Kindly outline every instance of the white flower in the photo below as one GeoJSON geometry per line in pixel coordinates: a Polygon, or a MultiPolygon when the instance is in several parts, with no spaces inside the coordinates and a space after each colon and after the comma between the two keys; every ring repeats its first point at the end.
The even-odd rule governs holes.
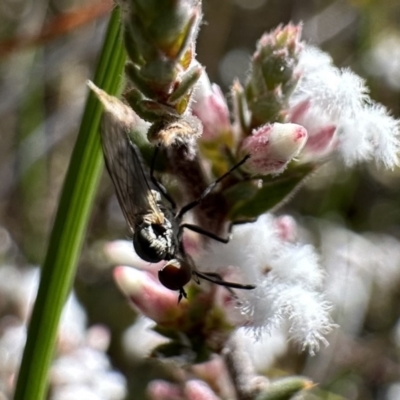
{"type": "Polygon", "coordinates": [[[362,328],[368,309],[372,306],[384,315],[388,302],[388,298],[396,292],[400,278],[400,242],[391,236],[380,234],[357,234],[339,226],[326,222],[319,222],[317,226],[319,231],[319,239],[323,261],[327,275],[325,292],[328,299],[334,304],[338,317],[338,322],[342,330],[348,334],[356,335],[362,328]]]}
{"type": "MultiPolygon", "coordinates": [[[[73,292],[69,297],[63,311],[58,331],[57,344],[54,361],[50,370],[51,400],[79,399],[120,400],[126,396],[126,385],[125,378],[119,373],[112,370],[110,362],[105,352],[108,346],[109,333],[104,327],[94,326],[87,330],[87,320],[85,311],[79,303],[73,292]]],[[[13,391],[14,379],[20,363],[26,339],[26,316],[31,314],[32,300],[36,294],[38,287],[40,273],[38,268],[32,268],[20,270],[12,266],[1,266],[0,271],[0,277],[4,277],[10,286],[0,284],[0,299],[9,306],[8,310],[1,310],[5,316],[2,320],[2,331],[0,337],[0,398],[2,389],[7,394],[13,391]],[[11,309],[17,310],[16,315],[10,314],[11,309]]]]}
{"type": "Polygon", "coordinates": [[[381,36],[376,39],[374,44],[372,43],[371,48],[364,58],[363,63],[364,68],[371,74],[379,77],[385,80],[386,84],[397,90],[400,90],[400,35],[395,31],[384,31],[381,36]]]}
{"type": "Polygon", "coordinates": [[[127,328],[123,333],[122,342],[125,356],[126,356],[132,359],[138,359],[148,357],[152,350],[158,346],[166,343],[170,341],[153,330],[156,324],[154,321],[144,316],[139,316],[133,325],[127,328]]]}
{"type": "Polygon", "coordinates": [[[261,373],[273,367],[278,358],[282,357],[286,352],[288,348],[287,336],[283,329],[271,329],[268,336],[264,336],[255,341],[254,338],[250,337],[246,328],[239,328],[236,333],[236,337],[242,344],[250,358],[256,370],[261,373]]]}
{"type": "Polygon", "coordinates": [[[375,103],[370,99],[367,88],[363,80],[348,69],[339,69],[334,66],[329,56],[316,48],[306,46],[300,57],[299,64],[300,80],[290,99],[291,111],[290,120],[305,126],[309,135],[309,139],[306,145],[304,154],[306,161],[326,155],[336,149],[347,165],[352,165],[357,162],[374,160],[386,168],[392,168],[398,164],[397,154],[400,148],[399,133],[399,122],[390,116],[385,107],[375,103]]]}
{"type": "Polygon", "coordinates": [[[396,382],[389,385],[386,391],[386,400],[395,400],[400,398],[400,382],[396,382]]]}
{"type": "Polygon", "coordinates": [[[229,266],[237,267],[240,271],[243,283],[253,283],[257,285],[256,289],[249,291],[243,291],[239,294],[243,305],[241,310],[250,322],[246,325],[252,328],[253,335],[258,337],[264,332],[288,323],[289,327],[289,338],[308,348],[311,354],[318,350],[320,342],[327,344],[324,335],[330,332],[334,326],[329,315],[330,306],[320,292],[323,281],[323,273],[319,265],[318,257],[312,246],[295,244],[281,239],[279,226],[271,215],[263,215],[254,223],[235,227],[232,240],[227,244],[212,242],[195,263],[204,270],[205,266],[214,272],[223,274],[229,266]]]}
{"type": "Polygon", "coordinates": [[[391,117],[384,106],[372,103],[364,106],[355,119],[343,119],[342,123],[339,127],[339,134],[341,138],[339,147],[344,160],[349,165],[362,160],[371,160],[376,159],[382,163],[386,168],[391,168],[398,163],[399,140],[398,136],[399,128],[399,122],[391,117]]]}

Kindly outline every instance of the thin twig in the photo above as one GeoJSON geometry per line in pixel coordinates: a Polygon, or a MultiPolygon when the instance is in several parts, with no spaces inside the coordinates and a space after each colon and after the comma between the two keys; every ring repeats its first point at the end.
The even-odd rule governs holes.
{"type": "Polygon", "coordinates": [[[268,384],[268,380],[264,377],[261,377],[256,375],[252,364],[241,342],[237,338],[235,334],[233,334],[227,343],[225,348],[222,353],[229,374],[236,392],[237,398],[239,400],[252,400],[258,392],[268,384]]]}

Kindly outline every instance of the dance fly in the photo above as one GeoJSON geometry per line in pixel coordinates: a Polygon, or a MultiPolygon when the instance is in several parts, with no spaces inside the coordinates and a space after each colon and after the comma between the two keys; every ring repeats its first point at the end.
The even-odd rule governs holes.
{"type": "MultiPolygon", "coordinates": [[[[181,224],[183,214],[198,204],[201,200],[184,207],[178,212],[174,212],[173,207],[167,207],[162,201],[162,196],[173,204],[173,202],[162,186],[154,177],[151,171],[150,175],[137,146],[129,139],[126,127],[111,113],[106,112],[103,117],[101,139],[106,167],[113,182],[118,200],[128,226],[133,238],[133,245],[136,252],[142,259],[151,263],[156,263],[164,260],[168,262],[159,272],[159,279],[162,284],[169,289],[179,291],[179,300],[187,295],[183,287],[191,280],[192,276],[204,279],[229,288],[254,289],[255,285],[243,285],[225,281],[212,274],[202,273],[196,270],[190,257],[185,253],[182,242],[182,228],[187,228],[221,241],[226,242],[228,241],[204,230],[200,227],[187,224],[181,224]]],[[[206,189],[202,198],[216,185],[216,181],[206,189]]],[[[246,160],[244,160],[232,169],[236,168],[246,160]]],[[[219,181],[228,174],[226,174],[217,181],[219,181]]]]}

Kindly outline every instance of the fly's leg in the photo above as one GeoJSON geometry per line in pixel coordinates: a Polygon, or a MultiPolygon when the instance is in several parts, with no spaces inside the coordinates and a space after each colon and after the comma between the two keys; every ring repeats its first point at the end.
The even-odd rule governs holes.
{"type": "Polygon", "coordinates": [[[238,289],[251,290],[256,288],[256,286],[255,285],[243,284],[236,283],[223,280],[218,274],[214,273],[202,273],[198,271],[193,271],[193,274],[198,276],[198,277],[218,285],[226,287],[232,293],[231,289],[234,288],[238,289]]]}
{"type": "Polygon", "coordinates": [[[231,174],[234,170],[238,168],[245,163],[250,156],[248,155],[235,165],[228,171],[209,185],[203,192],[198,199],[195,200],[181,208],[179,212],[176,217],[179,221],[183,216],[183,215],[199,204],[200,204],[203,199],[215,188],[218,183],[231,174]]]}
{"type": "Polygon", "coordinates": [[[197,284],[200,284],[201,283],[199,278],[195,270],[192,271],[193,279],[197,284]]]}
{"type": "Polygon", "coordinates": [[[178,301],[178,305],[182,299],[183,298],[187,299],[187,294],[184,289],[183,286],[179,291],[178,301]]]}
{"type": "Polygon", "coordinates": [[[178,240],[181,241],[183,233],[183,229],[185,228],[193,231],[215,240],[222,243],[227,244],[231,240],[233,227],[236,225],[238,225],[255,222],[258,218],[253,218],[255,219],[243,220],[235,221],[230,223],[228,227],[228,234],[226,238],[223,238],[196,225],[184,223],[179,226],[178,236],[178,240]]]}
{"type": "MultiPolygon", "coordinates": [[[[250,156],[246,155],[240,162],[235,165],[228,171],[208,186],[204,191],[199,198],[183,207],[175,217],[177,221],[180,221],[184,214],[199,204],[216,186],[220,182],[225,178],[231,174],[234,170],[238,168],[246,162],[250,156]]],[[[226,244],[230,241],[231,237],[232,230],[234,225],[236,225],[255,221],[253,220],[248,220],[244,221],[237,221],[229,223],[228,231],[228,235],[225,239],[196,225],[190,224],[180,224],[178,234],[178,239],[181,244],[182,237],[183,233],[183,229],[186,228],[215,240],[226,244]]]]}

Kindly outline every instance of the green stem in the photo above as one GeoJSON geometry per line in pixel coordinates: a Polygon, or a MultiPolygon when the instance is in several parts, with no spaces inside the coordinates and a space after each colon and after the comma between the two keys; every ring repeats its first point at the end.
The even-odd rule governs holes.
{"type": "MultiPolygon", "coordinates": [[[[18,379],[14,399],[19,400],[40,400],[45,398],[47,389],[48,371],[53,357],[58,325],[62,310],[72,285],[98,183],[102,170],[102,157],[98,132],[102,110],[99,102],[91,93],[88,98],[79,133],[72,155],[62,191],[58,209],[42,271],[41,280],[28,331],[28,335],[18,379]]],[[[121,36],[119,11],[116,7],[112,14],[94,80],[95,84],[111,94],[115,94],[119,88],[125,57],[121,36]]]]}

